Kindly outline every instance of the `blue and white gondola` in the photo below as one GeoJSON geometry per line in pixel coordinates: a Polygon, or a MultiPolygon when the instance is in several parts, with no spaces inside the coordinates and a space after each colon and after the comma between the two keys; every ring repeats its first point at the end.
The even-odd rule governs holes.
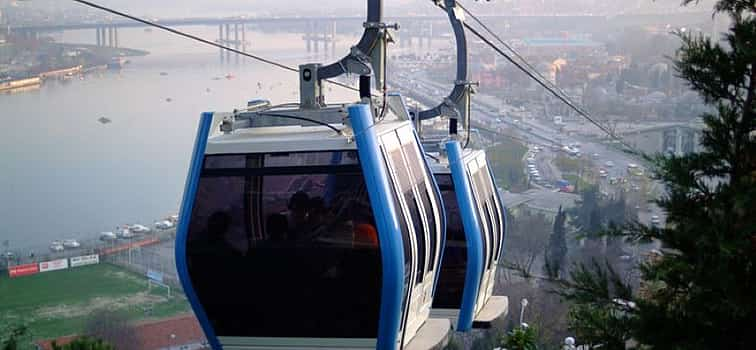
{"type": "Polygon", "coordinates": [[[457,126],[460,122],[469,144],[471,117],[471,97],[474,83],[468,81],[467,50],[466,38],[463,25],[464,13],[454,0],[444,0],[444,6],[453,29],[457,51],[457,66],[454,87],[447,98],[437,106],[417,113],[414,117],[417,127],[423,126],[421,121],[441,117],[450,117],[448,142],[426,138],[422,141],[428,145],[427,149],[439,148],[438,156],[428,158],[442,193],[447,221],[446,244],[438,286],[431,313],[433,317],[445,317],[450,319],[456,330],[465,332],[473,327],[490,327],[491,322],[507,314],[508,298],[493,296],[497,267],[502,252],[505,230],[505,218],[503,206],[485,156],[485,151],[461,147],[458,140],[457,126]]]}
{"type": "Polygon", "coordinates": [[[428,319],[443,248],[443,211],[440,196],[410,121],[399,121],[390,110],[382,122],[374,125],[372,112],[366,103],[346,107],[326,107],[316,111],[266,107],[242,114],[207,113],[202,116],[181,209],[176,248],[178,270],[182,285],[210,342],[214,349],[301,349],[308,348],[397,349],[411,343],[428,319]],[[268,126],[228,127],[239,120],[262,120],[276,116],[313,115],[324,115],[317,120],[345,120],[325,126],[268,126]]]}
{"type": "Polygon", "coordinates": [[[432,317],[448,317],[457,331],[465,331],[471,328],[487,328],[495,320],[506,314],[508,307],[507,297],[493,295],[499,262],[502,254],[506,228],[506,215],[483,150],[462,149],[458,141],[451,141],[446,144],[446,157],[438,157],[431,159],[433,172],[442,194],[447,220],[446,243],[439,282],[433,304],[432,317]]]}

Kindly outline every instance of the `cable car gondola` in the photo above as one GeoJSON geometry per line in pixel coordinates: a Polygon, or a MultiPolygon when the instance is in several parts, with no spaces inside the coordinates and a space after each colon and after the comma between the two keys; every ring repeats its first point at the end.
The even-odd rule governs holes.
{"type": "MultiPolygon", "coordinates": [[[[363,41],[337,66],[300,65],[300,105],[273,106],[257,99],[242,112],[202,114],[177,227],[176,257],[180,281],[213,349],[398,349],[414,349],[423,344],[435,346],[443,342],[450,328],[448,319],[430,320],[429,316],[445,239],[442,202],[404,104],[388,101],[379,113],[370,102],[370,64],[363,57],[383,58],[373,52],[385,50],[385,25],[366,26],[366,36],[372,37],[359,53],[363,41]],[[348,105],[325,105],[320,82],[337,68],[360,73],[360,103],[348,105]]],[[[368,22],[380,22],[380,1],[370,0],[368,22]]]]}
{"type": "Polygon", "coordinates": [[[447,239],[439,283],[433,306],[432,315],[436,317],[449,317],[458,331],[464,331],[472,328],[489,328],[492,322],[506,314],[509,300],[503,296],[493,296],[496,279],[497,268],[502,252],[506,225],[505,212],[483,150],[463,149],[457,140],[445,144],[447,159],[439,158],[432,166],[434,175],[442,193],[447,219],[447,239]]]}
{"type": "Polygon", "coordinates": [[[446,246],[442,264],[441,274],[432,311],[433,316],[450,318],[457,331],[466,331],[473,327],[490,327],[491,322],[506,314],[509,300],[505,297],[492,295],[496,280],[496,272],[503,245],[505,229],[505,217],[503,207],[490,170],[487,163],[484,151],[462,147],[457,140],[457,122],[462,120],[462,128],[467,134],[466,147],[469,143],[470,131],[470,97],[473,92],[473,83],[468,81],[467,54],[466,39],[462,23],[463,17],[454,0],[445,0],[444,5],[453,28],[457,45],[457,74],[454,88],[448,97],[438,106],[418,113],[414,117],[418,130],[422,125],[422,121],[443,116],[450,117],[449,134],[453,140],[423,138],[426,149],[438,148],[438,157],[429,157],[435,178],[441,190],[447,218],[446,246]]]}

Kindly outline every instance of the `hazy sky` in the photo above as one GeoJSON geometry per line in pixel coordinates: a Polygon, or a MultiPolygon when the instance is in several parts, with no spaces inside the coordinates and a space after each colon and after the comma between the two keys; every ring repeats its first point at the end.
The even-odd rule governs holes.
{"type": "MultiPolygon", "coordinates": [[[[127,11],[134,14],[161,17],[183,17],[220,16],[234,14],[246,14],[299,15],[303,16],[323,14],[360,15],[364,13],[366,0],[192,0],[94,0],[92,1],[127,11]]],[[[464,0],[462,3],[473,9],[477,9],[479,13],[505,13],[509,11],[534,11],[561,12],[576,11],[601,13],[607,11],[636,12],[658,11],[662,9],[674,9],[680,6],[681,0],[508,0],[481,1],[464,0]]],[[[419,13],[437,13],[430,0],[384,0],[387,15],[394,13],[408,14],[412,12],[419,13]]],[[[34,0],[30,1],[18,1],[23,6],[38,6],[50,9],[54,8],[79,6],[68,0],[34,0]]],[[[711,9],[712,0],[703,0],[698,8],[705,11],[711,9]]],[[[1,4],[10,0],[0,0],[1,4]]]]}

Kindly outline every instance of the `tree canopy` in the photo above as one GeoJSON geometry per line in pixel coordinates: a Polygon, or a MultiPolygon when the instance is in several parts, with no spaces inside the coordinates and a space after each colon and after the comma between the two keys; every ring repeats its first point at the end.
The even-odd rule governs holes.
{"type": "MultiPolygon", "coordinates": [[[[752,349],[756,320],[756,189],[756,63],[756,0],[719,0],[714,7],[716,15],[729,17],[731,24],[728,31],[720,40],[699,34],[678,32],[682,45],[674,60],[675,69],[713,110],[701,116],[705,125],[701,139],[702,152],[683,155],[659,155],[648,159],[654,163],[657,179],[665,185],[666,193],[656,202],[667,214],[665,228],[633,223],[605,233],[624,238],[633,243],[660,241],[662,248],[640,262],[641,286],[634,290],[607,264],[596,263],[582,266],[572,271],[571,278],[562,282],[560,293],[573,304],[570,315],[571,327],[577,334],[579,343],[602,345],[602,349],[752,349]]],[[[695,1],[685,0],[684,5],[695,1]]]]}

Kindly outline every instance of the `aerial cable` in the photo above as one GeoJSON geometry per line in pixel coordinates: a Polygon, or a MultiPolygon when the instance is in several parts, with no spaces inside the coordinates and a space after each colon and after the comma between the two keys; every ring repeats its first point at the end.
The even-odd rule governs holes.
{"type": "Polygon", "coordinates": [[[546,83],[561,94],[572,103],[572,107],[581,109],[582,112],[588,114],[583,108],[577,105],[570,99],[568,94],[564,90],[560,88],[545,77],[523,57],[520,53],[507,43],[476,16],[461,4],[457,3],[458,6],[487,32],[491,35],[501,44],[507,49],[516,57],[528,68],[546,83]]]}
{"type": "MultiPolygon", "coordinates": [[[[156,23],[152,21],[131,15],[108,7],[84,0],[72,0],[72,1],[97,9],[122,17],[136,21],[171,33],[180,36],[193,40],[224,50],[238,54],[261,62],[275,66],[279,68],[293,72],[299,72],[298,69],[273,60],[229,47],[173,28],[156,23]]],[[[358,89],[349,85],[336,81],[328,79],[323,79],[332,84],[354,91],[359,91],[358,89]]]]}
{"type": "MultiPolygon", "coordinates": [[[[545,82],[538,78],[537,75],[518,62],[505,52],[498,47],[489,39],[484,36],[469,24],[467,22],[463,22],[464,27],[498,53],[517,68],[528,76],[584,118],[593,124],[613,139],[616,140],[633,152],[638,153],[634,148],[621,138],[617,136],[610,130],[592,118],[589,114],[578,107],[568,98],[563,96],[552,88],[545,82]]],[[[436,6],[445,9],[444,5],[440,3],[436,3],[436,6]]],[[[471,12],[467,11],[472,17],[476,17],[471,12]]]]}
{"type": "Polygon", "coordinates": [[[554,84],[545,77],[523,57],[520,53],[507,43],[497,34],[459,2],[456,4],[479,25],[488,33],[494,37],[497,41],[507,49],[516,57],[527,67],[539,77],[544,81],[557,90],[561,93],[566,95],[566,93],[560,88],[554,84]]]}
{"type": "Polygon", "coordinates": [[[539,79],[534,74],[517,62],[510,56],[497,47],[488,39],[483,36],[476,30],[467,24],[465,22],[465,27],[471,32],[510,62],[561,101],[601,130],[613,139],[618,141],[630,150],[637,153],[633,147],[625,142],[623,139],[617,136],[613,132],[597,121],[593,119],[590,115],[573,104],[567,97],[563,96],[539,79]]]}

